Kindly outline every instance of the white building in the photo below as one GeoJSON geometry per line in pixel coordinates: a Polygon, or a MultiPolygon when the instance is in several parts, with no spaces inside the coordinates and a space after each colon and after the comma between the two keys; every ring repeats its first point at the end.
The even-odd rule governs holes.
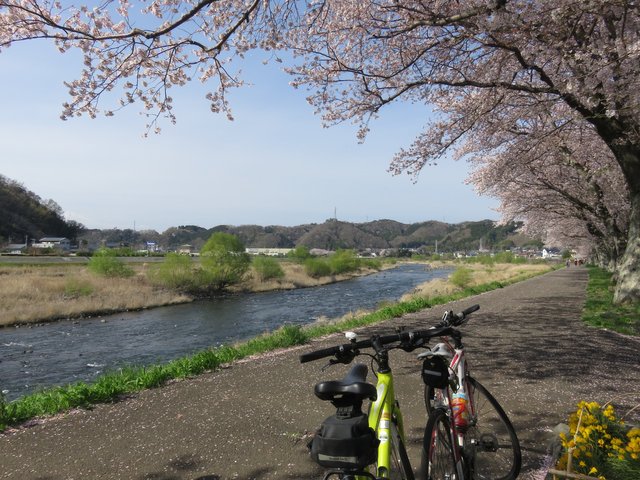
{"type": "Polygon", "coordinates": [[[68,251],[71,247],[71,244],[70,240],[64,237],[42,237],[38,242],[33,244],[32,247],[42,249],[50,248],[56,250],[68,251]]]}

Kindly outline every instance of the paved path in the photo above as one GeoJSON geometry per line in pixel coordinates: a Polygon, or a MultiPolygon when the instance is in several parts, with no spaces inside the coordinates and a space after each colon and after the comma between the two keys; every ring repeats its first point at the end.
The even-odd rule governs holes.
{"type": "MultiPolygon", "coordinates": [[[[90,411],[78,411],[49,420],[39,425],[0,436],[0,479],[39,480],[121,479],[148,480],[293,479],[319,479],[322,473],[307,457],[306,445],[310,434],[324,418],[332,413],[330,405],[314,398],[311,387],[321,379],[342,376],[342,366],[320,373],[321,362],[299,365],[299,353],[343,341],[339,335],[308,345],[240,362],[225,369],[144,393],[116,404],[99,406],[90,411]]],[[[499,400],[514,423],[523,447],[523,479],[541,478],[550,429],[565,419],[581,398],[603,402],[619,398],[623,394],[635,394],[635,399],[628,398],[621,403],[637,405],[640,392],[640,340],[586,327],[579,320],[587,277],[586,269],[571,267],[466,300],[379,324],[374,330],[391,331],[395,325],[422,327],[434,324],[445,308],[459,309],[478,302],[481,308],[464,328],[473,373],[499,400]]],[[[409,427],[409,456],[416,457],[424,423],[421,395],[422,391],[415,354],[392,354],[397,390],[409,427]]]]}

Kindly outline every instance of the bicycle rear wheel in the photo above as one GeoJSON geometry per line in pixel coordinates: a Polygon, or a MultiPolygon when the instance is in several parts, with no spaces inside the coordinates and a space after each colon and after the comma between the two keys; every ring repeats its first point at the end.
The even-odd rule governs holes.
{"type": "Polygon", "coordinates": [[[429,415],[437,408],[446,406],[448,402],[447,399],[447,390],[450,390],[450,386],[445,389],[439,389],[429,385],[425,385],[424,394],[424,399],[427,415],[429,415]]]}
{"type": "Polygon", "coordinates": [[[469,376],[468,381],[469,389],[468,393],[475,410],[471,416],[468,430],[464,436],[464,452],[468,467],[472,472],[471,478],[475,480],[514,480],[519,473],[521,465],[521,452],[519,442],[513,426],[502,408],[495,399],[480,382],[469,376]]]}
{"type": "Polygon", "coordinates": [[[418,476],[418,480],[464,480],[458,476],[454,450],[457,446],[453,440],[452,435],[449,418],[444,409],[436,408],[430,412],[429,418],[425,429],[422,452],[421,466],[418,476]]]}

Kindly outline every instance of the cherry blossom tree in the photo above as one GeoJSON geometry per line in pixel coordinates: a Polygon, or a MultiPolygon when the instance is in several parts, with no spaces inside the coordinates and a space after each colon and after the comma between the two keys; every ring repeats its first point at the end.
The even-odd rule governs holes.
{"type": "Polygon", "coordinates": [[[489,136],[485,147],[496,154],[478,152],[470,160],[475,166],[469,180],[481,194],[488,194],[500,199],[503,221],[524,220],[524,232],[545,238],[547,243],[572,247],[581,252],[591,253],[605,267],[614,271],[625,249],[628,233],[630,203],[622,173],[611,152],[589,125],[568,121],[557,124],[558,113],[552,115],[539,109],[532,112],[511,112],[518,115],[519,127],[509,132],[492,132],[491,124],[477,130],[474,135],[489,136]],[[550,122],[557,122],[553,131],[546,126],[550,122]]]}
{"type": "Polygon", "coordinates": [[[365,138],[370,121],[380,115],[386,105],[397,100],[417,102],[436,110],[434,117],[425,116],[425,130],[410,147],[400,151],[391,165],[391,171],[416,174],[425,166],[454,153],[461,157],[477,154],[499,155],[501,146],[491,148],[492,138],[478,136],[479,131],[516,132],[522,125],[512,111],[541,109],[559,116],[545,126],[551,133],[566,121],[589,126],[619,166],[630,204],[626,250],[618,266],[617,301],[640,301],[640,65],[640,8],[635,0],[309,0],[302,2],[287,0],[148,0],[135,10],[127,0],[106,0],[95,8],[69,6],[47,0],[0,0],[0,49],[18,41],[45,38],[53,39],[62,52],[77,46],[85,53],[84,67],[79,78],[69,82],[70,102],[64,106],[63,118],[79,114],[111,114],[119,108],[139,100],[150,113],[150,126],[165,115],[172,121],[170,87],[186,85],[192,78],[216,82],[216,88],[208,97],[213,111],[230,113],[225,93],[242,82],[233,69],[232,61],[257,48],[275,52],[289,48],[297,57],[288,67],[295,86],[309,89],[309,99],[327,124],[350,121],[360,124],[360,137],[365,138]],[[101,97],[119,88],[123,93],[118,105],[102,107],[101,97]]]}
{"type": "Polygon", "coordinates": [[[639,109],[640,49],[638,4],[631,1],[480,1],[352,2],[320,2],[310,13],[307,30],[299,28],[296,44],[306,52],[302,66],[293,68],[299,84],[315,87],[311,99],[329,123],[349,119],[360,121],[362,134],[366,134],[367,122],[378,114],[386,104],[400,98],[434,106],[438,115],[408,149],[401,150],[392,163],[392,171],[416,174],[428,163],[436,161],[454,151],[460,158],[478,151],[488,155],[494,145],[492,137],[477,135],[483,130],[490,135],[518,131],[522,124],[512,112],[543,109],[559,116],[546,127],[552,132],[566,121],[588,124],[610,151],[621,170],[631,205],[627,244],[624,256],[618,266],[617,301],[640,301],[640,113],[639,109]]]}

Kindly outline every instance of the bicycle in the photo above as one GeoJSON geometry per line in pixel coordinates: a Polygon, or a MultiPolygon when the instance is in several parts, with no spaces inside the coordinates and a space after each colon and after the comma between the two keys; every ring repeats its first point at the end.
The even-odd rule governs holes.
{"type": "Polygon", "coordinates": [[[468,315],[480,307],[476,305],[460,313],[446,312],[437,328],[450,328],[450,333],[443,336],[443,341],[427,352],[420,354],[418,358],[424,358],[423,371],[425,405],[429,416],[423,440],[423,448],[426,453],[421,468],[427,472],[427,478],[434,480],[444,479],[451,480],[473,479],[478,480],[513,480],[518,476],[521,465],[521,452],[516,433],[504,410],[484,386],[469,374],[461,332],[455,328],[467,323],[468,315]],[[453,339],[453,345],[447,338],[453,339]]]}
{"type": "MultiPolygon", "coordinates": [[[[322,479],[327,480],[333,477],[343,480],[387,479],[414,480],[458,480],[472,479],[476,469],[471,465],[475,459],[469,446],[458,442],[465,437],[448,418],[452,413],[446,409],[448,390],[453,388],[448,369],[443,360],[444,353],[440,344],[419,358],[423,358],[422,376],[425,383],[425,399],[432,397],[427,403],[428,418],[421,453],[421,465],[416,478],[406,450],[403,418],[399,403],[395,397],[392,371],[389,364],[389,350],[400,349],[410,353],[418,348],[428,348],[428,340],[435,337],[461,337],[451,324],[442,324],[427,330],[409,331],[400,328],[396,334],[383,336],[375,335],[366,340],[358,341],[355,333],[347,332],[348,343],[307,353],[300,356],[301,363],[332,357],[328,364],[350,364],[358,355],[368,355],[377,381],[376,386],[366,382],[367,365],[355,364],[343,380],[319,382],[314,389],[317,398],[330,401],[336,408],[336,415],[326,418],[310,445],[312,458],[328,470],[322,479]],[[439,462],[448,457],[439,453],[443,445],[453,464],[443,469],[438,468],[439,462]],[[364,400],[370,400],[368,413],[361,412],[364,400]],[[432,370],[434,361],[444,367],[436,371],[432,370]],[[367,348],[373,348],[374,354],[360,352],[367,348]],[[435,383],[439,388],[431,389],[427,382],[435,383]],[[447,427],[434,436],[440,427],[447,427]]],[[[463,373],[463,385],[488,393],[479,383],[467,376],[467,369],[461,342],[456,342],[455,347],[460,346],[458,373],[463,373]]],[[[461,321],[480,307],[476,305],[456,315],[444,314],[461,321]]],[[[514,478],[519,470],[520,458],[519,443],[517,447],[517,463],[514,478]]],[[[471,412],[476,412],[472,399],[469,403],[471,412]]]]}

